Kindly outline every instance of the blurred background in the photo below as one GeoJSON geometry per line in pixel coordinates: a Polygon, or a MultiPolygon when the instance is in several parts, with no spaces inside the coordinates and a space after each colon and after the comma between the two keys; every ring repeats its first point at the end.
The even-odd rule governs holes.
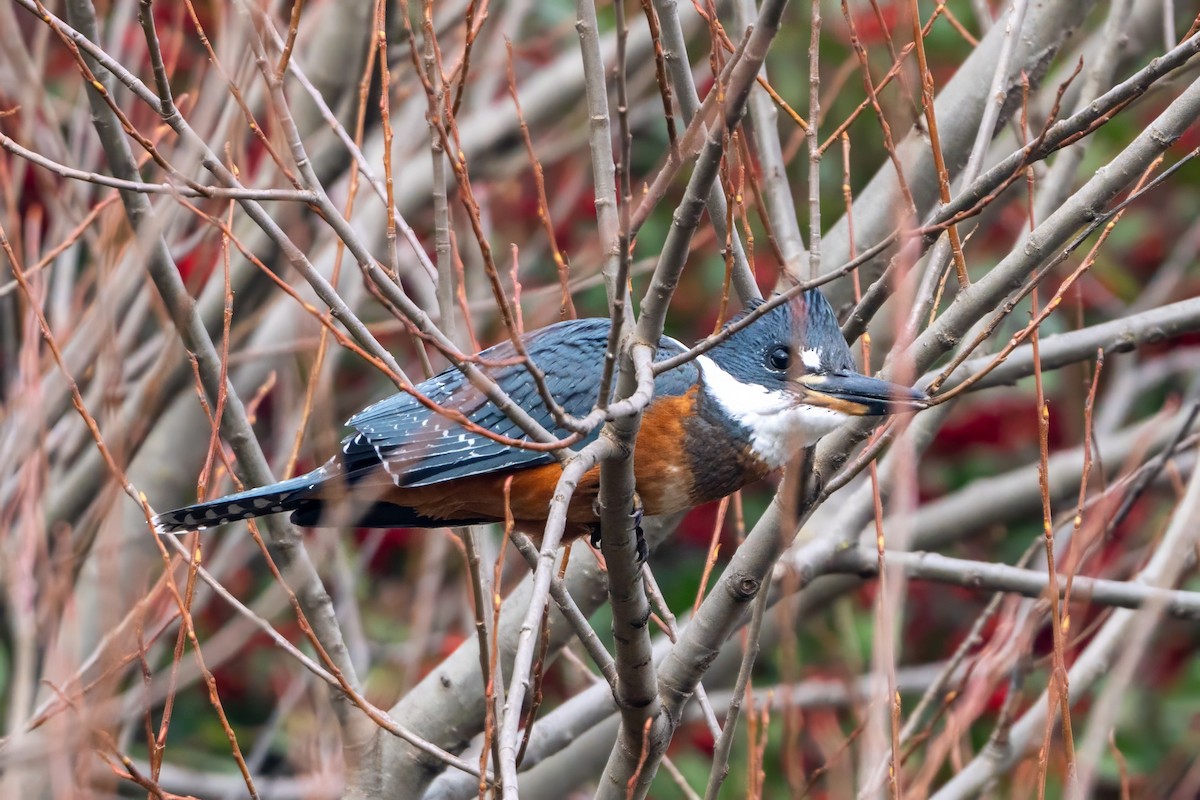
{"type": "MultiPolygon", "coordinates": [[[[472,586],[461,535],[449,531],[304,529],[274,570],[244,523],[159,546],[138,497],[160,511],[233,490],[239,448],[212,420],[242,413],[277,479],[315,468],[339,445],[346,417],[397,388],[364,354],[367,332],[415,382],[449,364],[377,280],[380,274],[467,354],[504,338],[479,231],[527,331],[569,316],[607,316],[606,261],[575,5],[566,2],[310,3],[48,3],[2,0],[0,13],[0,216],[7,254],[0,261],[0,767],[3,797],[194,797],[479,796],[478,780],[404,749],[347,701],[296,610],[339,632],[344,651],[331,656],[365,699],[426,739],[478,766],[484,721],[472,586]],[[355,319],[331,312],[313,277],[320,274],[355,319]],[[90,38],[124,74],[101,69],[74,36],[90,38]],[[165,80],[186,130],[147,98],[161,96],[165,80]],[[206,337],[216,361],[188,357],[206,337]],[[113,156],[121,141],[134,172],[113,156]]],[[[1195,65],[1148,79],[1069,147],[1018,169],[957,224],[961,257],[903,242],[824,288],[843,318],[876,285],[883,301],[867,308],[870,372],[964,296],[956,266],[975,284],[1024,247],[1030,227],[1088,201],[1095,216],[1174,167],[1168,179],[1132,201],[1111,228],[1049,251],[1010,290],[1037,284],[1041,306],[1062,294],[1036,330],[1042,342],[1114,322],[1035,377],[1015,364],[1030,347],[1031,297],[988,303],[962,352],[976,372],[1017,335],[1008,377],[939,407],[878,475],[884,487],[877,519],[867,470],[815,511],[777,567],[720,797],[975,796],[1200,797],[1200,674],[1193,481],[1200,346],[1197,127],[1162,147],[1162,161],[1098,198],[1080,192],[1187,96],[1195,65]],[[1045,530],[1056,535],[1059,574],[1184,589],[1135,613],[1088,583],[1053,608],[1045,595],[1045,530]],[[804,543],[862,532],[863,562],[804,573],[804,543]],[[884,588],[874,577],[877,521],[889,548],[935,552],[956,561],[912,576],[899,556],[884,588]],[[1070,670],[1070,731],[1044,713],[1059,706],[1054,664],[1070,670]],[[981,786],[957,794],[953,777],[992,764],[981,786]],[[1137,578],[1164,551],[1171,577],[1137,578]],[[969,564],[1013,566],[1010,583],[969,564]],[[886,753],[899,742],[901,758],[890,780],[886,753]],[[915,296],[930,305],[908,332],[915,296]]],[[[729,217],[703,217],[668,315],[667,333],[687,343],[708,335],[740,308],[727,221],[762,293],[842,266],[898,226],[926,224],[940,197],[922,82],[937,96],[936,126],[954,198],[980,174],[1197,33],[1195,3],[851,0],[788,5],[746,121],[728,141],[719,179],[729,217]],[[816,84],[809,73],[814,13],[819,17],[816,84]],[[982,116],[994,130],[968,167],[982,116]],[[895,181],[901,163],[914,208],[895,181]]],[[[646,3],[627,3],[628,176],[641,224],[631,250],[630,297],[641,300],[691,173],[685,93],[662,82],[684,55],[701,101],[755,13],[752,3],[646,3]],[[663,45],[672,9],[687,52],[663,45]]],[[[537,678],[538,705],[521,797],[590,796],[617,729],[595,667],[569,633],[555,634],[537,678]]],[[[649,564],[666,606],[683,625],[776,493],[777,475],[721,503],[698,507],[658,534],[649,564]]],[[[651,798],[703,797],[744,650],[739,630],[703,678],[712,717],[690,705],[650,791],[651,798]]],[[[521,616],[528,567],[495,529],[477,531],[486,569],[497,561],[506,615],[521,616]]],[[[579,542],[571,555],[576,597],[611,651],[610,618],[597,559],[579,542]]],[[[607,131],[619,160],[615,7],[596,8],[612,116],[607,131]]]]}

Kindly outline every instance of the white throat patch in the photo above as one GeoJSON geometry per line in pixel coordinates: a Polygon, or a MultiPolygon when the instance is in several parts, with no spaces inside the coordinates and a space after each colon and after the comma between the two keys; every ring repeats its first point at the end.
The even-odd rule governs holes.
{"type": "Polygon", "coordinates": [[[751,434],[751,451],[772,469],[780,468],[797,452],[836,428],[850,417],[846,414],[830,409],[794,404],[794,397],[782,391],[770,391],[761,385],[741,383],[707,356],[702,355],[697,358],[708,392],[731,418],[747,428],[751,434]]]}

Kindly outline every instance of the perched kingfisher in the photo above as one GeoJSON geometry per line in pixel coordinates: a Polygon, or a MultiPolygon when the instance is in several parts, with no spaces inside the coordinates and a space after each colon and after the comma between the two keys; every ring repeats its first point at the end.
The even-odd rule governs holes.
{"type": "MultiPolygon", "coordinates": [[[[924,408],[929,398],[922,392],[858,374],[829,302],[815,288],[781,305],[694,359],[656,376],[653,401],[645,409],[633,456],[636,489],[646,515],[673,513],[723,497],[783,466],[791,457],[852,416],[888,414],[924,408]]],[[[321,467],[299,477],[159,514],[154,521],[159,533],[201,529],[235,520],[286,512],[297,525],[348,524],[366,527],[438,527],[504,521],[506,501],[517,526],[540,537],[562,468],[552,453],[511,447],[474,432],[423,405],[409,393],[398,393],[356,414],[347,423],[355,432],[343,440],[341,452],[321,467]]],[[[610,327],[608,318],[567,320],[523,335],[527,354],[544,373],[549,392],[568,414],[582,418],[596,403],[610,327]]],[[[529,437],[453,367],[415,387],[436,404],[460,412],[475,425],[515,440],[529,437]]],[[[519,405],[548,430],[563,438],[570,432],[558,427],[510,341],[479,353],[481,368],[519,405]]],[[[581,479],[568,510],[568,540],[595,528],[598,467],[581,479]]],[[[663,336],[655,358],[660,361],[686,351],[681,342],[663,336]]],[[[598,428],[580,442],[579,447],[598,437],[598,428]]]]}

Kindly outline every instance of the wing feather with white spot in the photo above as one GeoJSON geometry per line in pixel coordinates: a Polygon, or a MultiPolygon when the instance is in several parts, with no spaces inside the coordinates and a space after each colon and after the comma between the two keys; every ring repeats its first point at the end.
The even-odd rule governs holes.
{"type": "MultiPolygon", "coordinates": [[[[381,464],[393,481],[401,487],[418,487],[486,473],[537,466],[554,461],[552,453],[506,446],[425,407],[412,396],[401,392],[377,403],[351,418],[347,424],[358,432],[343,442],[343,464],[349,479],[377,470],[381,464]]],[[[546,375],[547,386],[557,402],[570,415],[580,417],[591,411],[597,398],[609,328],[607,318],[565,321],[527,334],[524,343],[531,358],[546,375]]],[[[440,405],[459,411],[474,425],[512,439],[529,440],[523,430],[453,368],[420,384],[417,389],[440,405]]],[[[522,365],[483,367],[521,408],[560,439],[570,432],[557,427],[530,374],[522,365]]],[[[657,378],[657,395],[681,395],[696,380],[695,366],[687,365],[657,378]]],[[[494,362],[513,361],[516,357],[515,349],[508,341],[482,352],[481,359],[494,362]]],[[[659,359],[681,351],[681,344],[664,337],[659,348],[659,359]]],[[[581,447],[598,437],[598,428],[574,447],[581,447]]]]}

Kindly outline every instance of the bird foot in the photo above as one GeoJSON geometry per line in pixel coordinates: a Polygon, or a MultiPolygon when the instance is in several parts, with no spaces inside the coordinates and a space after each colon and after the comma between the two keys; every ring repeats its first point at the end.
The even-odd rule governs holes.
{"type": "Polygon", "coordinates": [[[645,538],[643,529],[640,524],[634,527],[636,539],[636,563],[640,566],[646,563],[648,559],[648,545],[645,538]]]}
{"type": "MultiPolygon", "coordinates": [[[[630,514],[636,539],[636,552],[638,565],[644,564],[648,558],[648,547],[642,526],[644,514],[644,506],[639,497],[635,492],[630,514]]],[[[590,541],[593,548],[599,549],[601,545],[601,525],[597,523],[591,526],[590,541]]],[[[599,507],[596,511],[599,515],[599,507]]]]}
{"type": "Polygon", "coordinates": [[[633,527],[636,539],[636,548],[637,564],[640,566],[646,563],[648,556],[648,545],[645,538],[642,524],[644,516],[644,505],[636,491],[633,493],[633,506],[631,510],[631,515],[633,522],[633,527]]]}

